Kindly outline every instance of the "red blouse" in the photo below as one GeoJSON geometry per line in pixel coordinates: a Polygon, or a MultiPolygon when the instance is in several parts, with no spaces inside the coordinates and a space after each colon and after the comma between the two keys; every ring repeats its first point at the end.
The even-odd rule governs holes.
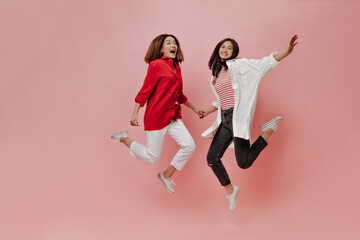
{"type": "Polygon", "coordinates": [[[147,105],[144,117],[144,125],[146,131],[159,130],[167,126],[172,120],[181,119],[181,109],[180,104],[186,102],[187,98],[182,91],[182,79],[180,65],[176,62],[176,71],[174,70],[173,59],[162,56],[162,58],[151,61],[149,65],[147,74],[142,87],[135,99],[135,102],[139,103],[143,107],[147,101],[147,105]]]}

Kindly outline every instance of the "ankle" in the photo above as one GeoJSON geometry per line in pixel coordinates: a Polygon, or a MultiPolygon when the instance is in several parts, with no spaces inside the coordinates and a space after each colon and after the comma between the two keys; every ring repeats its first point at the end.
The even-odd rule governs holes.
{"type": "Polygon", "coordinates": [[[227,195],[231,195],[234,191],[234,189],[232,185],[233,184],[228,184],[230,185],[225,186],[225,189],[227,193],[227,195]]]}
{"type": "Polygon", "coordinates": [[[163,172],[163,174],[164,178],[169,179],[170,179],[175,172],[176,170],[176,168],[171,165],[163,172]]]}
{"type": "Polygon", "coordinates": [[[170,179],[171,177],[171,176],[166,170],[165,172],[164,170],[163,175],[165,179],[170,179]]]}
{"type": "Polygon", "coordinates": [[[274,131],[272,129],[268,129],[262,133],[261,136],[265,141],[269,141],[268,140],[274,131]]]}
{"type": "Polygon", "coordinates": [[[270,128],[268,129],[264,131],[263,130],[263,134],[267,134],[268,135],[273,133],[274,131],[274,130],[270,128]]]}

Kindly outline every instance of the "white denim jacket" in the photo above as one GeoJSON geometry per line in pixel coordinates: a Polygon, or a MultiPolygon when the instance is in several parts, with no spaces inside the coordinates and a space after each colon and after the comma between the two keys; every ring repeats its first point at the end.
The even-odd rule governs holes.
{"type": "MultiPolygon", "coordinates": [[[[233,133],[235,137],[246,139],[251,141],[251,133],[252,123],[255,111],[258,90],[262,77],[271,69],[277,66],[280,63],[274,57],[277,53],[276,51],[269,56],[259,59],[248,59],[244,58],[238,59],[234,59],[226,61],[231,78],[235,96],[235,102],[233,114],[233,133]]],[[[210,83],[212,89],[218,101],[212,103],[214,107],[218,108],[216,122],[208,129],[201,135],[206,138],[213,138],[221,122],[221,109],[219,97],[215,90],[214,83],[213,85],[214,76],[212,76],[210,83]]]]}

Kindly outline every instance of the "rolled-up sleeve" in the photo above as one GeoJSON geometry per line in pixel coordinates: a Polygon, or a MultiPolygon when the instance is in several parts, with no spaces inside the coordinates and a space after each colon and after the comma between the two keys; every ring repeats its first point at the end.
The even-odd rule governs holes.
{"type": "Polygon", "coordinates": [[[135,99],[135,102],[139,103],[141,106],[142,108],[155,88],[158,81],[159,80],[158,73],[156,70],[156,65],[154,62],[150,62],[148,69],[147,74],[144,81],[143,85],[141,89],[137,95],[135,99]]]}
{"type": "Polygon", "coordinates": [[[213,106],[218,109],[220,105],[218,101],[214,101],[212,102],[212,106],[213,106]]]}
{"type": "Polygon", "coordinates": [[[186,94],[185,96],[182,91],[179,95],[177,102],[180,104],[185,103],[187,100],[186,94]]]}

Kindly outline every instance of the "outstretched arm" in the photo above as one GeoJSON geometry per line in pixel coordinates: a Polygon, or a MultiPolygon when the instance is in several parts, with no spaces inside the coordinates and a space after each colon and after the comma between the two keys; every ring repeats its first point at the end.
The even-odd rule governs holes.
{"type": "Polygon", "coordinates": [[[183,104],[191,109],[201,117],[203,112],[203,110],[199,108],[194,106],[192,103],[187,100],[187,101],[183,103],[183,104]]]}
{"type": "Polygon", "coordinates": [[[298,38],[297,35],[294,35],[290,41],[287,49],[283,51],[278,53],[274,56],[277,61],[281,61],[284,58],[291,54],[295,46],[296,44],[297,46],[297,42],[296,42],[298,38]]]}
{"type": "Polygon", "coordinates": [[[205,117],[209,114],[217,110],[217,108],[212,105],[203,111],[202,116],[200,116],[200,118],[204,118],[205,117]]]}

